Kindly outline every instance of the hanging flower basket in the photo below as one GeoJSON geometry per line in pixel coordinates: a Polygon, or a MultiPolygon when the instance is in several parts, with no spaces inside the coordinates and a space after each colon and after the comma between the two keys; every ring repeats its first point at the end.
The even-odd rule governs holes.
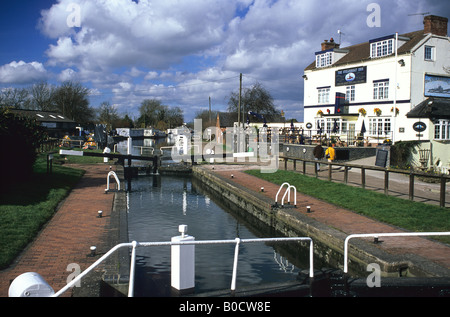
{"type": "Polygon", "coordinates": [[[359,113],[363,116],[365,116],[367,112],[366,111],[364,108],[360,108],[358,111],[358,113],[359,113]]]}
{"type": "Polygon", "coordinates": [[[317,116],[322,117],[323,116],[323,112],[324,111],[320,110],[317,112],[317,116]]]}
{"type": "Polygon", "coordinates": [[[380,116],[382,112],[381,109],[377,108],[374,109],[374,114],[377,114],[375,115],[380,116]]]}
{"type": "MultiPolygon", "coordinates": [[[[396,106],[395,111],[395,115],[398,115],[399,114],[399,110],[396,106]]],[[[394,112],[394,107],[392,107],[391,110],[391,112],[394,112]]]]}

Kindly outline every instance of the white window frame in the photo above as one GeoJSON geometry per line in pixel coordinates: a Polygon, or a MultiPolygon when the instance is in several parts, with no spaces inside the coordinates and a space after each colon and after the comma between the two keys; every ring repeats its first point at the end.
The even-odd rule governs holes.
{"type": "Polygon", "coordinates": [[[350,85],[352,86],[346,86],[346,95],[345,100],[348,101],[355,101],[355,85],[350,85]]]}
{"type": "Polygon", "coordinates": [[[325,130],[325,119],[321,118],[317,120],[319,122],[319,126],[316,127],[317,130],[321,129],[322,130],[322,134],[325,133],[326,133],[325,130]]]}
{"type": "Polygon", "coordinates": [[[326,121],[326,131],[327,135],[330,135],[332,131],[334,123],[334,120],[330,119],[332,118],[327,118],[326,121]]]}
{"type": "Polygon", "coordinates": [[[376,42],[370,44],[371,48],[370,50],[371,58],[373,58],[382,57],[390,55],[394,53],[394,39],[386,39],[388,40],[384,40],[376,42]]]}
{"type": "Polygon", "coordinates": [[[338,120],[339,128],[340,135],[341,134],[346,134],[348,131],[348,120],[346,119],[342,119],[342,118],[338,120]]]}
{"type": "Polygon", "coordinates": [[[325,67],[329,66],[333,64],[333,52],[325,52],[327,53],[318,54],[316,57],[316,67],[318,68],[325,67]]]}
{"type": "Polygon", "coordinates": [[[424,60],[427,61],[434,61],[435,59],[435,55],[434,57],[435,52],[435,48],[432,46],[425,45],[424,48],[424,60]]]}
{"type": "Polygon", "coordinates": [[[450,140],[450,120],[440,119],[434,122],[434,139],[437,140],[446,140],[446,141],[450,140]]]}
{"type": "Polygon", "coordinates": [[[389,80],[384,80],[386,81],[378,81],[373,83],[373,99],[376,100],[382,100],[389,99],[389,80]]]}
{"type": "Polygon", "coordinates": [[[329,104],[330,96],[330,89],[329,87],[327,88],[318,88],[318,103],[321,104],[329,104]]]}
{"type": "Polygon", "coordinates": [[[337,119],[338,129],[337,135],[340,135],[345,134],[349,131],[350,127],[349,121],[346,119],[338,118],[334,118],[330,117],[331,118],[318,118],[316,122],[318,121],[320,125],[316,127],[317,130],[322,127],[322,133],[325,134],[331,135],[332,133],[334,123],[334,119],[337,119]]]}
{"type": "Polygon", "coordinates": [[[387,117],[369,117],[369,136],[376,137],[380,137],[387,138],[391,137],[392,133],[391,129],[392,127],[391,122],[391,118],[387,117]]]}

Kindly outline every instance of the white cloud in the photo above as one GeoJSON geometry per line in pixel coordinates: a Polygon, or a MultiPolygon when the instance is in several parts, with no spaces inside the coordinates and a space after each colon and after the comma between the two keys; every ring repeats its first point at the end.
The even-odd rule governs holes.
{"type": "Polygon", "coordinates": [[[207,108],[209,95],[225,109],[228,95],[239,88],[238,74],[244,73],[244,87],[249,87],[258,81],[271,92],[278,107],[293,115],[302,114],[301,107],[303,100],[303,83],[301,76],[305,67],[314,61],[314,52],[320,50],[321,41],[333,37],[338,41],[337,29],[343,30],[342,46],[352,45],[395,32],[407,32],[422,29],[422,16],[407,16],[411,13],[432,11],[442,16],[443,5],[434,0],[419,0],[413,3],[405,0],[390,1],[382,0],[377,1],[381,8],[381,28],[369,28],[366,23],[368,15],[367,6],[372,0],[355,1],[347,0],[328,1],[322,0],[293,1],[289,0],[191,0],[187,1],[165,0],[98,0],[60,0],[49,9],[43,11],[40,26],[41,31],[55,41],[47,50],[48,66],[66,68],[60,74],[60,78],[70,78],[73,74],[80,80],[92,83],[98,89],[105,92],[103,97],[122,108],[135,107],[145,98],[160,98],[163,103],[184,106],[186,116],[192,116],[192,109],[207,108]],[[80,28],[67,27],[68,7],[72,2],[80,6],[80,28]]]}
{"type": "Polygon", "coordinates": [[[159,75],[158,74],[158,73],[154,71],[151,71],[147,73],[144,78],[146,80],[150,80],[157,79],[159,75]]]}
{"type": "Polygon", "coordinates": [[[69,69],[64,69],[59,75],[58,77],[59,81],[63,82],[68,81],[75,81],[77,77],[77,73],[73,69],[67,68],[69,69]]]}
{"type": "Polygon", "coordinates": [[[181,62],[183,57],[187,55],[200,53],[204,50],[221,43],[225,35],[224,29],[229,18],[233,16],[235,9],[235,1],[208,0],[186,1],[141,1],[137,3],[130,0],[120,0],[114,1],[62,0],[57,4],[53,5],[50,9],[43,12],[40,26],[43,33],[58,40],[56,45],[52,45],[47,52],[50,62],[54,65],[72,63],[77,63],[77,66],[92,69],[97,67],[104,69],[126,66],[142,66],[159,69],[164,69],[175,63],[181,62]],[[81,11],[81,28],[68,28],[66,19],[68,14],[65,9],[73,2],[79,4],[81,11]]]}
{"type": "Polygon", "coordinates": [[[23,61],[18,62],[14,61],[10,63],[2,66],[0,66],[0,83],[7,84],[25,84],[32,83],[38,81],[46,80],[48,76],[46,69],[42,63],[36,62],[27,63],[23,61]]]}

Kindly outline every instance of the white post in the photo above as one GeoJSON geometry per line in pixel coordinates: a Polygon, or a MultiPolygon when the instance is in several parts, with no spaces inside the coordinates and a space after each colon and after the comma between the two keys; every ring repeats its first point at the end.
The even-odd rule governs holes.
{"type": "Polygon", "coordinates": [[[135,276],[136,248],[138,245],[139,244],[135,241],[133,241],[132,244],[131,264],[130,265],[130,277],[128,293],[128,297],[134,297],[134,286],[135,276]]]}
{"type": "Polygon", "coordinates": [[[236,238],[235,254],[234,255],[233,270],[232,277],[231,290],[233,293],[236,289],[237,269],[238,261],[239,249],[241,241],[241,239],[240,238],[236,238]]]}
{"type": "MultiPolygon", "coordinates": [[[[104,154],[108,154],[111,153],[111,150],[107,147],[106,146],[103,152],[104,154]]],[[[108,163],[109,159],[108,157],[104,157],[104,163],[108,163]]]]}
{"type": "MultiPolygon", "coordinates": [[[[175,244],[171,246],[171,286],[183,294],[193,291],[195,286],[195,245],[177,245],[175,244]]],[[[195,238],[186,234],[187,230],[187,225],[180,225],[179,230],[182,235],[180,236],[172,237],[171,242],[175,243],[195,241],[195,238]]]]}
{"type": "Polygon", "coordinates": [[[130,155],[132,154],[132,138],[130,137],[128,137],[127,144],[127,154],[130,155]]]}

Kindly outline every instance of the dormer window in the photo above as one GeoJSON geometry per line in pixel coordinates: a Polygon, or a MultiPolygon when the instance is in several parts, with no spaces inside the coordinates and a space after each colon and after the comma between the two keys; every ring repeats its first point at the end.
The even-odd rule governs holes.
{"type": "Polygon", "coordinates": [[[388,37],[376,39],[370,41],[370,57],[373,58],[382,57],[390,55],[394,53],[394,45],[395,39],[392,35],[388,37]]]}
{"type": "Polygon", "coordinates": [[[325,67],[329,66],[333,64],[333,52],[331,51],[327,51],[329,52],[320,52],[316,53],[316,67],[318,68],[325,67]]]}

